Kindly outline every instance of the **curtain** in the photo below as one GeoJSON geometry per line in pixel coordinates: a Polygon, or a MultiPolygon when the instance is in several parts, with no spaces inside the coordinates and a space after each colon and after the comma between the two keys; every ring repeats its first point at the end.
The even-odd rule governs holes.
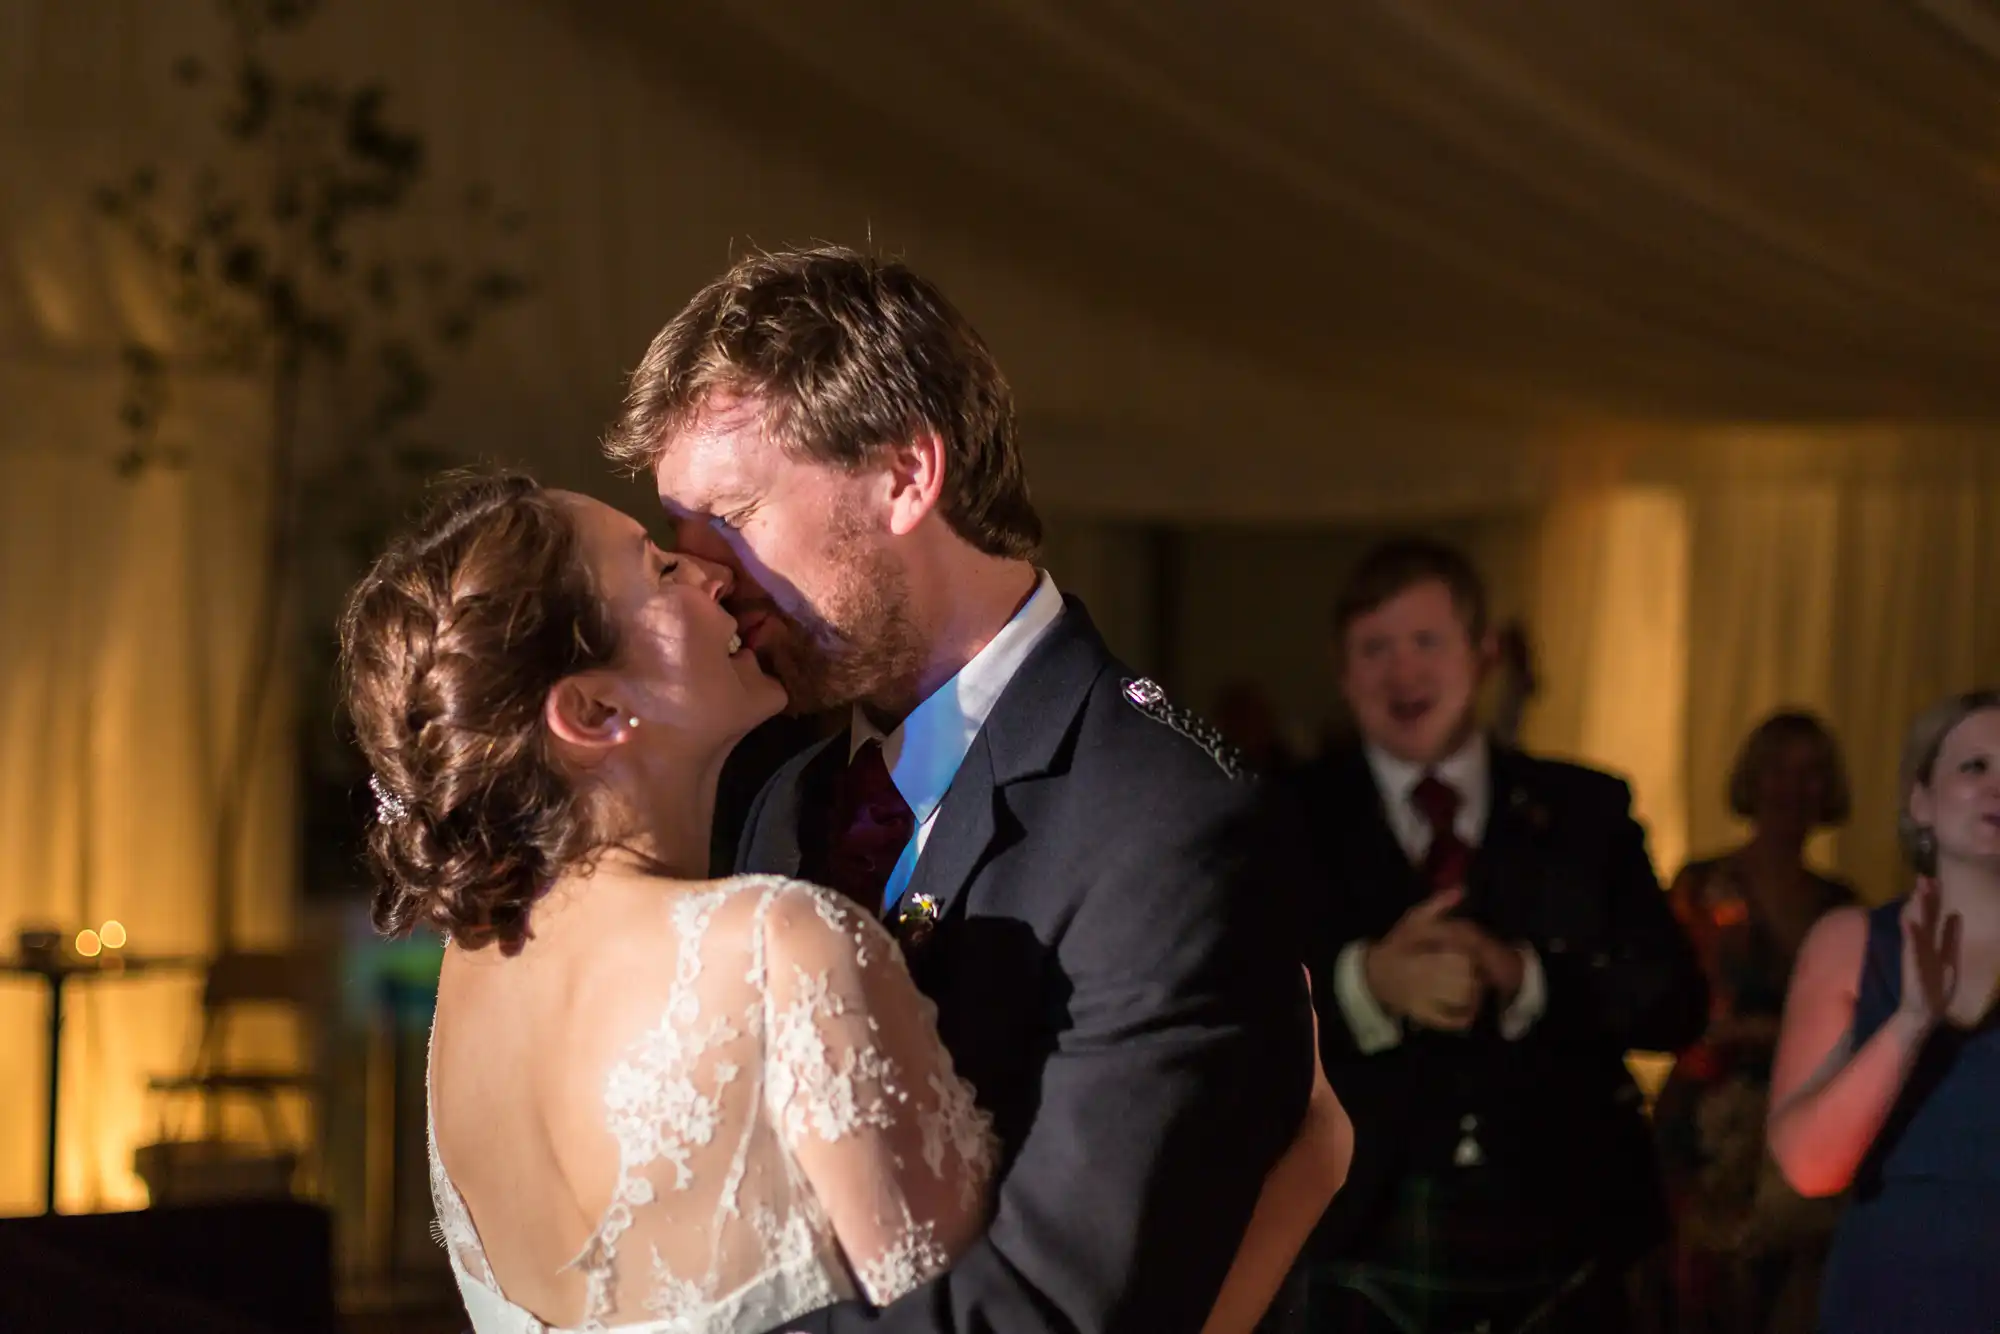
{"type": "MultiPolygon", "coordinates": [[[[2000,680],[2000,624],[1985,611],[2000,588],[2000,478],[1981,440],[1910,431],[1902,439],[1796,435],[1777,442],[1731,437],[1709,451],[1689,440],[1677,456],[1673,483],[1604,477],[1560,492],[1545,509],[1538,532],[1531,619],[1543,651],[1543,695],[1527,719],[1529,744],[1627,775],[1662,879],[1671,877],[1685,858],[1719,851],[1747,832],[1726,807],[1726,776],[1741,741],[1762,717],[1779,708],[1809,708],[1825,717],[1844,750],[1855,802],[1850,823],[1813,839],[1808,859],[1848,879],[1867,902],[1894,898],[1908,883],[1896,845],[1897,768],[1904,731],[1914,713],[1942,695],[2000,680]]],[[[1656,1088],[1669,1063],[1656,1057],[1632,1058],[1643,1087],[1656,1088]]]]}
{"type": "Polygon", "coordinates": [[[1848,498],[1839,534],[1833,643],[1852,646],[1836,656],[1832,693],[1854,783],[1855,818],[1841,836],[1841,865],[1868,899],[1879,901],[1904,891],[1906,881],[1895,836],[1895,815],[1905,795],[1895,789],[1904,730],[1917,711],[1945,694],[2000,683],[2000,623],[1990,610],[2000,591],[2000,487],[1977,453],[1965,487],[1868,489],[1848,498]]]}
{"type": "Polygon", "coordinates": [[[1549,491],[1532,527],[1525,618],[1539,656],[1539,694],[1524,720],[1523,739],[1529,747],[1603,767],[1624,777],[1633,788],[1635,815],[1648,826],[1650,850],[1662,878],[1671,876],[1687,844],[1686,749],[1688,644],[1688,505],[1683,487],[1646,478],[1635,462],[1649,451],[1629,430],[1606,429],[1565,438],[1556,450],[1549,491]]]}
{"type": "MultiPolygon", "coordinates": [[[[1688,737],[1690,838],[1697,857],[1720,851],[1744,831],[1727,809],[1724,791],[1730,765],[1744,737],[1762,716],[1781,708],[1806,708],[1833,720],[1835,560],[1840,513],[1839,487],[1818,481],[1794,487],[1759,485],[1752,488],[1698,491],[1691,499],[1690,609],[1695,625],[1686,689],[1690,704],[1688,737]]],[[[1830,834],[1817,838],[1811,853],[1821,861],[1837,862],[1838,838],[1830,834]]]]}
{"type": "MultiPolygon", "coordinates": [[[[1684,495],[1664,487],[1616,488],[1598,484],[1566,490],[1545,512],[1537,545],[1533,587],[1536,609],[1529,619],[1546,641],[1541,672],[1543,707],[1530,713],[1523,732],[1529,747],[1569,755],[1619,774],[1632,786],[1634,817],[1647,828],[1649,852],[1662,879],[1672,875],[1687,843],[1685,718],[1687,709],[1688,509],[1684,495]]],[[[1672,1063],[1664,1057],[1635,1054],[1628,1062],[1649,1096],[1657,1092],[1672,1063]]]]}
{"type": "MultiPolygon", "coordinates": [[[[209,5],[0,3],[0,156],[10,164],[0,202],[0,548],[0,953],[12,954],[21,928],[46,924],[71,934],[115,919],[127,929],[127,955],[206,955],[216,944],[216,803],[230,758],[263,552],[265,414],[261,394],[246,384],[183,377],[154,443],[170,464],[122,474],[116,460],[133,442],[119,426],[118,344],[135,332],[160,342],[171,329],[157,284],[92,221],[92,192],[143,162],[166,160],[198,125],[166,72],[179,52],[212,49],[216,18],[209,5]]],[[[198,1028],[199,970],[70,983],[62,1067],[58,1201],[66,1210],[143,1203],[131,1155],[155,1130],[145,1079],[183,1070],[198,1028]]],[[[255,948],[289,940],[296,896],[290,710],[281,690],[256,748],[233,903],[236,944],[255,948]]],[[[13,1093],[0,1101],[0,1213],[41,1209],[46,1044],[41,983],[0,978],[0,1078],[13,1093]]],[[[285,1060],[292,1048],[290,1024],[248,1025],[240,1055],[285,1060]]]]}
{"type": "Polygon", "coordinates": [[[1851,881],[1870,902],[1894,897],[1906,886],[1895,843],[1895,774],[1904,731],[1916,711],[1945,694],[2000,680],[2000,625],[1983,610],[2000,589],[2000,473],[1980,432],[1904,431],[1691,434],[1626,468],[1559,491],[1541,515],[1530,620],[1543,650],[1543,693],[1528,717],[1529,743],[1628,775],[1663,879],[1686,858],[1720,852],[1746,831],[1726,807],[1726,774],[1743,739],[1762,717],[1781,708],[1802,708],[1822,714],[1843,746],[1856,803],[1847,827],[1815,837],[1808,857],[1851,881]]]}
{"type": "Polygon", "coordinates": [[[1815,841],[1814,852],[1872,902],[1894,897],[1908,886],[1895,841],[1897,767],[1905,729],[1918,711],[1943,695],[2000,680],[2000,629],[1986,609],[2000,588],[2000,483],[1978,443],[1967,443],[1955,467],[1912,479],[1849,478],[1791,489],[1778,484],[1695,492],[1689,695],[1691,802],[1697,851],[1722,846],[1735,832],[1721,793],[1734,748],[1759,718],[1776,708],[1799,704],[1826,715],[1844,750],[1856,804],[1848,827],[1815,841]]]}
{"type": "MultiPolygon", "coordinates": [[[[37,402],[75,410],[16,415],[0,425],[0,657],[0,950],[11,953],[17,930],[46,923],[71,934],[115,919],[128,930],[127,954],[204,954],[214,945],[215,807],[236,715],[260,546],[262,476],[255,457],[223,442],[257,440],[254,400],[239,392],[201,394],[163,428],[163,443],[187,455],[187,465],[122,477],[114,466],[111,376],[44,369],[34,376],[37,402]]],[[[142,1203],[130,1156],[154,1131],[145,1077],[180,1070],[195,1033],[198,971],[71,983],[65,1032],[58,1193],[66,1209],[142,1203]]],[[[256,755],[235,906],[239,945],[275,945],[289,937],[294,895],[290,733],[281,696],[256,755]]],[[[43,1132],[44,992],[32,979],[8,979],[0,988],[0,1068],[17,1095],[0,1100],[0,1213],[39,1209],[43,1132]]],[[[247,1041],[266,1054],[284,1035],[251,1031],[247,1041]]],[[[26,375],[0,376],[0,388],[22,391],[26,375]]]]}

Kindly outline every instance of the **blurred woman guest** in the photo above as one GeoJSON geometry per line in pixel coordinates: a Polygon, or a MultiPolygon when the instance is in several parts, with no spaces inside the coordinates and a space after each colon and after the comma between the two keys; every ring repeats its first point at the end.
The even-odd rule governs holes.
{"type": "Polygon", "coordinates": [[[1993,1017],[1996,979],[2000,979],[2000,691],[1983,691],[1950,699],[1918,719],[1906,743],[1901,776],[1901,834],[1918,881],[1908,897],[1870,911],[1843,907],[1817,923],[1800,951],[1774,1064],[1768,1143],[1787,1180],[1805,1196],[1822,1197],[1853,1190],[1828,1262],[1820,1312],[1825,1334],[1905,1329],[1930,1334],[1989,1334],[2000,1326],[2000,1027],[1993,1017]]]}
{"type": "Polygon", "coordinates": [[[1848,886],[1807,867],[1804,846],[1814,830],[1844,824],[1852,801],[1838,744],[1824,724],[1810,713],[1787,711],[1768,716],[1745,738],[1728,778],[1729,809],[1750,824],[1750,838],[1731,851],[1687,864],[1670,888],[1671,902],[1700,954],[1710,985],[1712,1021],[1700,1042],[1680,1055],[1654,1113],[1676,1215],[1675,1291],[1679,1330],[1711,1332],[1811,1330],[1812,1294],[1838,1212],[1835,1202],[1804,1201],[1772,1170],[1762,1142],[1772,1061],[1788,978],[1801,943],[1822,915],[1856,901],[1848,886]]]}

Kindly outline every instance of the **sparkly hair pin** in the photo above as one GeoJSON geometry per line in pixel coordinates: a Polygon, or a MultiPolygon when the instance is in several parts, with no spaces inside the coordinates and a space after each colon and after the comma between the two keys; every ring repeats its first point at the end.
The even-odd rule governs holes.
{"type": "Polygon", "coordinates": [[[409,806],[404,800],[388,790],[378,777],[371,774],[368,785],[375,798],[377,821],[384,824],[397,824],[407,819],[410,813],[409,806]]]}

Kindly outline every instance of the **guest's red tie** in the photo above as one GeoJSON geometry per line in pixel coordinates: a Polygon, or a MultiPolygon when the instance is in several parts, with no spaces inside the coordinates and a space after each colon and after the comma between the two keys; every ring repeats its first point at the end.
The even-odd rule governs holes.
{"type": "Polygon", "coordinates": [[[1462,886],[1470,862],[1471,848],[1457,833],[1456,817],[1463,802],[1459,791],[1432,773],[1426,773],[1412,790],[1410,800],[1429,825],[1431,832],[1430,846],[1422,864],[1425,878],[1433,892],[1462,886]]]}
{"type": "Polygon", "coordinates": [[[914,829],[914,814],[894,784],[877,741],[866,742],[845,771],[836,779],[828,812],[826,870],[830,885],[874,914],[884,911],[883,889],[914,829]]]}

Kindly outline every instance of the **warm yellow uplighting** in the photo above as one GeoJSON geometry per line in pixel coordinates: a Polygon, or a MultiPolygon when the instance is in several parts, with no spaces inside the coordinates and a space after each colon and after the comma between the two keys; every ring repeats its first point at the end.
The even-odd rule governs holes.
{"type": "Polygon", "coordinates": [[[86,958],[95,957],[100,953],[102,948],[98,932],[86,928],[78,934],[75,942],[77,953],[86,958]]]}
{"type": "Polygon", "coordinates": [[[98,931],[102,945],[106,948],[114,950],[123,948],[127,941],[127,932],[121,923],[114,919],[105,922],[98,931]]]}

